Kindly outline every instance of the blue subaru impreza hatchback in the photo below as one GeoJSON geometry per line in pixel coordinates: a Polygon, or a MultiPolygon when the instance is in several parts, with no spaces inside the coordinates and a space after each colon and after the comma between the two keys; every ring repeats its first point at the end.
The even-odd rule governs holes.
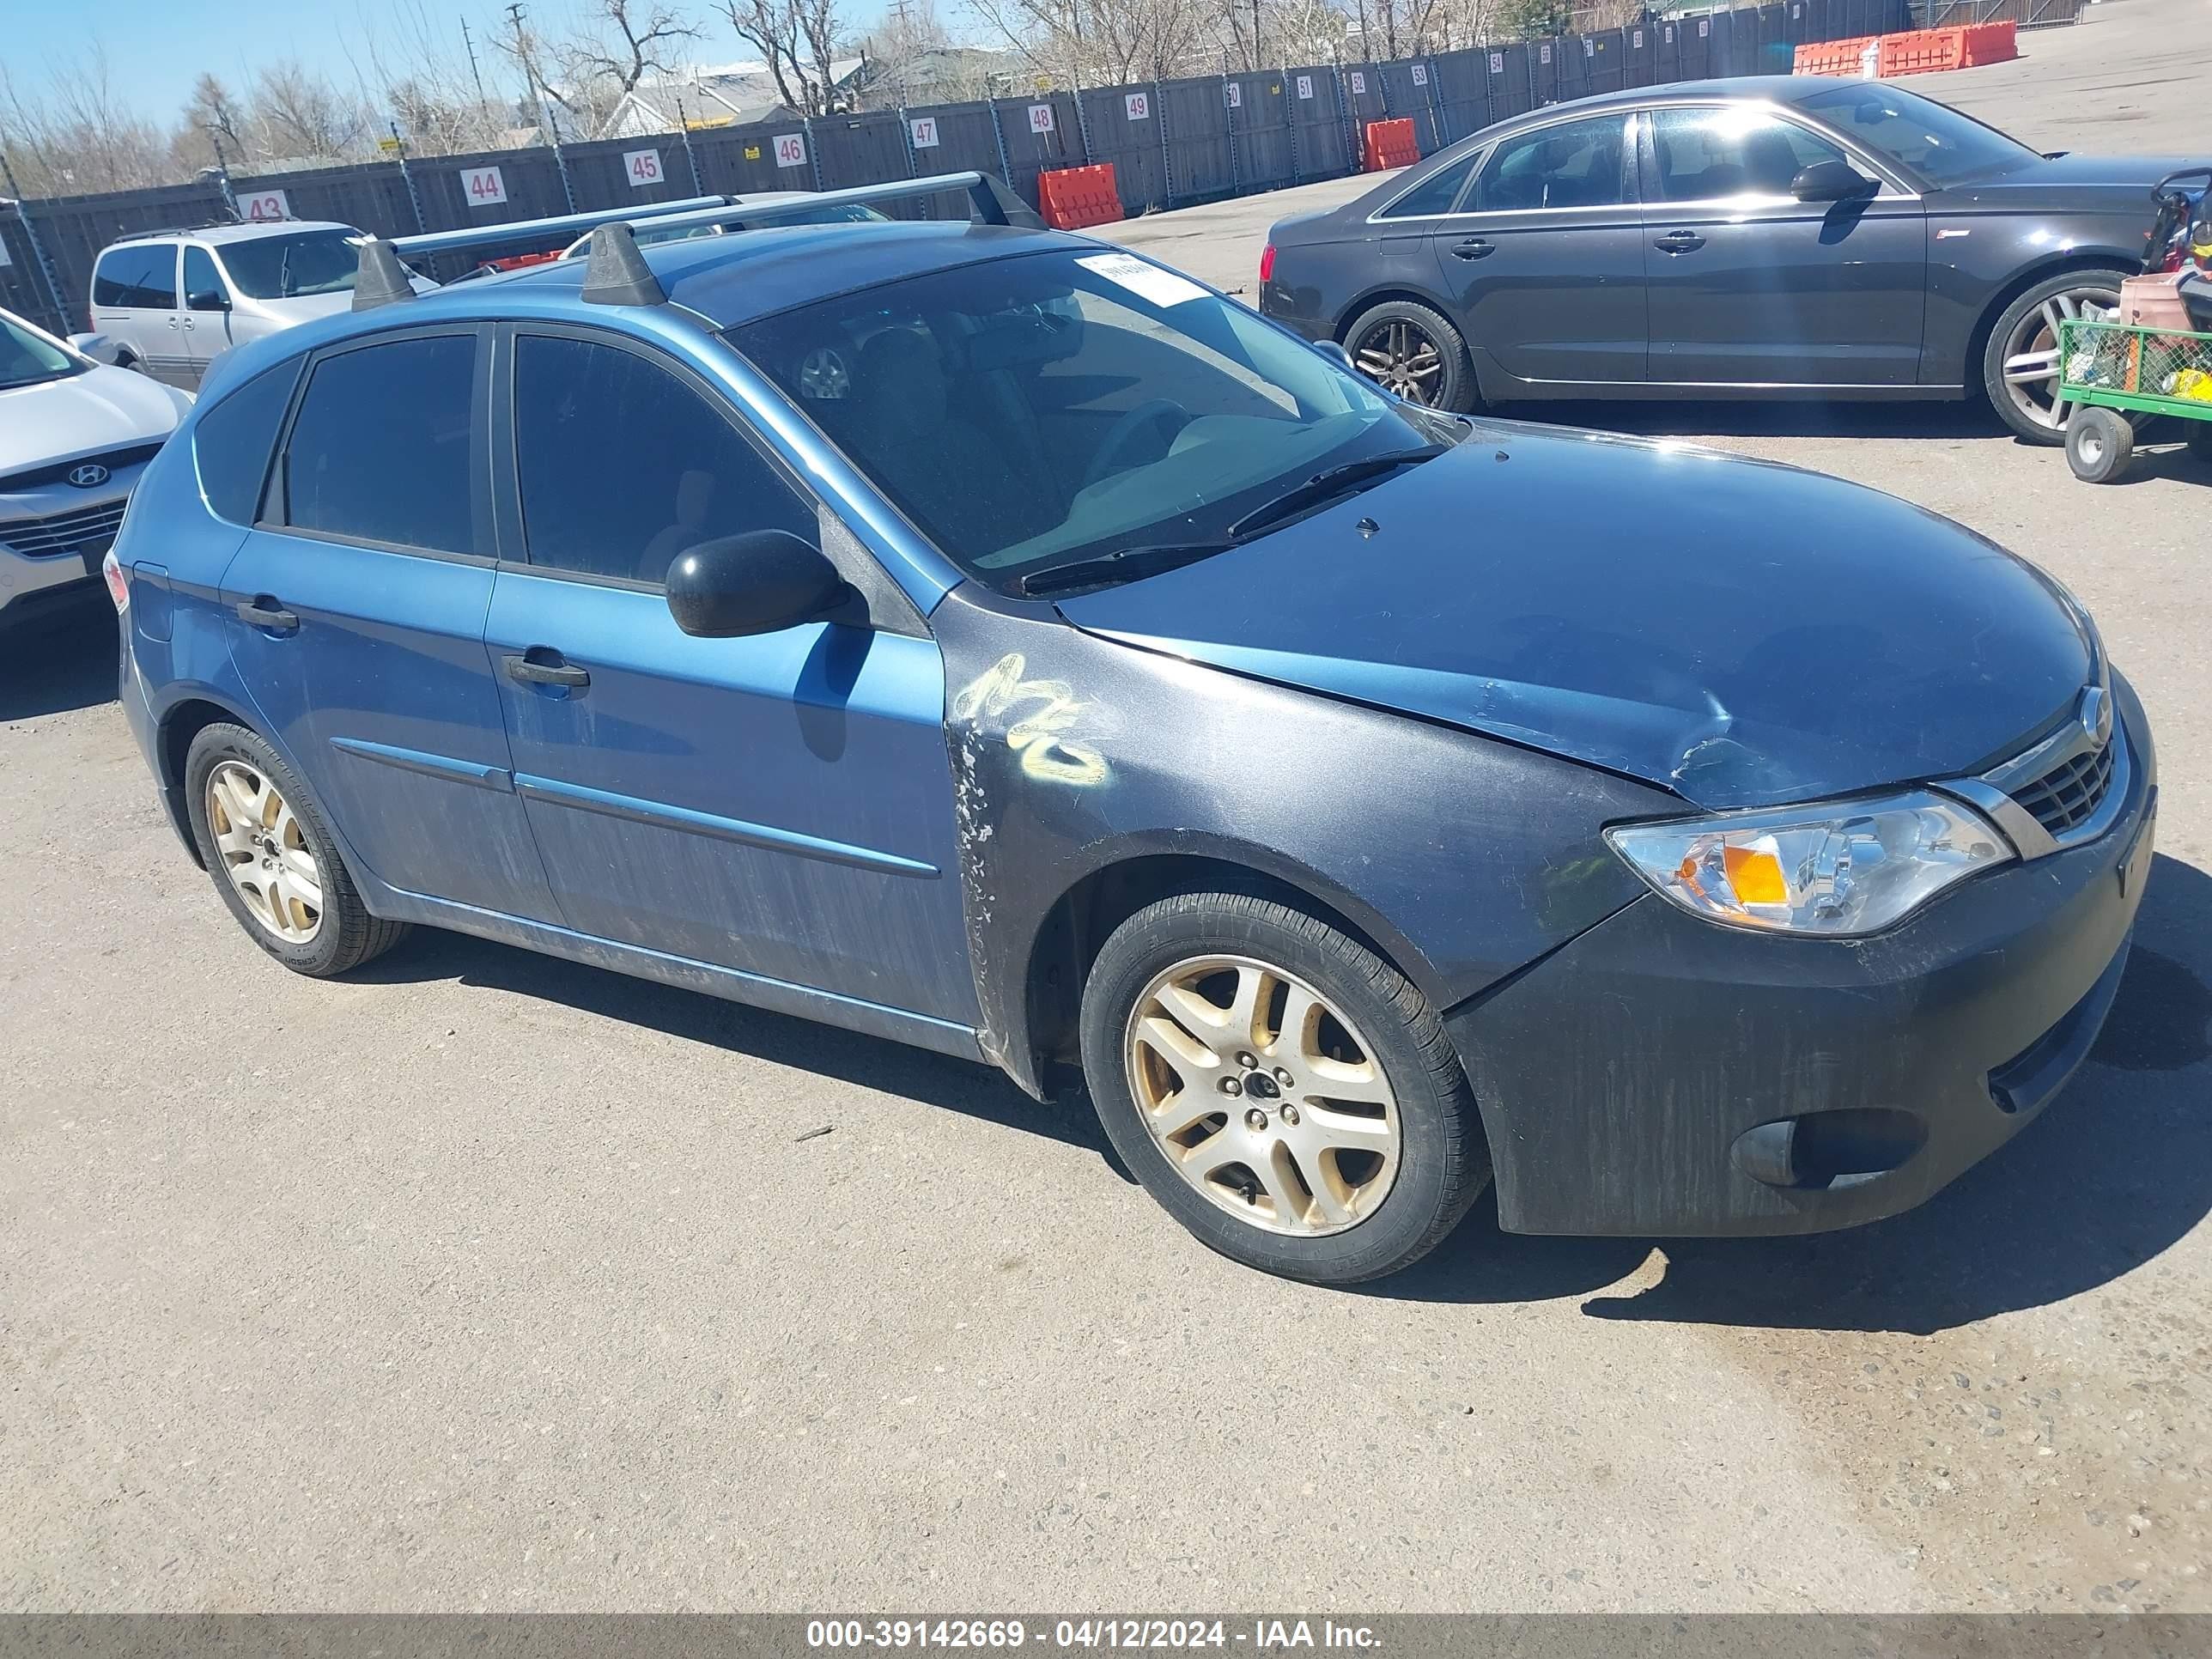
{"type": "Polygon", "coordinates": [[[1036,224],[987,179],[970,221],[757,228],[639,250],[623,224],[598,228],[591,256],[413,297],[389,243],[368,244],[354,311],[231,353],[139,488],[108,569],[125,634],[123,700],[176,828],[249,939],[296,972],[341,975],[424,925],[452,928],[993,1064],[1040,1096],[1056,1063],[1073,1060],[1127,1166],[1205,1243],[1267,1271],[1336,1284],[1389,1273],[1426,1252],[1495,1176],[1502,1224],[1540,1232],[1789,1233],[1858,1223],[1916,1205],[2006,1139],[2051,1100],[2087,1053],[2115,995],[2150,855],[2155,765],[2144,711],[2063,588],[1977,535],[1873,490],[1692,448],[1445,415],[1388,398],[1335,357],[1168,269],[1036,224]]]}

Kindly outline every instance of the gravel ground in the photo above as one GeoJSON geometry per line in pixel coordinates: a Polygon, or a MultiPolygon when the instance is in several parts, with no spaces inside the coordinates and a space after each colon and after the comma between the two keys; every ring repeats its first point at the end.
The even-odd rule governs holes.
{"type": "MultiPolygon", "coordinates": [[[[1487,1203],[1421,1268],[1360,1293],[1319,1291],[1246,1273],[1203,1251],[1115,1170],[1080,1101],[1039,1109],[990,1072],[492,945],[431,933],[344,984],[293,979],[249,945],[169,834],[112,696],[112,623],[91,608],[0,656],[0,1607],[16,1609],[1087,1609],[2211,1610],[2212,1209],[2212,806],[2205,476],[2170,455],[2105,491],[1956,411],[1674,409],[1632,422],[1847,475],[1946,511],[2045,564],[2088,601],[2158,726],[2165,786],[2159,857],[2124,994],[2091,1065],[2042,1120],[1922,1212],[1857,1232],[1783,1243],[1589,1242],[1503,1237],[1487,1203]]],[[[2026,63],[1927,82],[1941,96],[2035,98],[2038,139],[2118,144],[2178,146],[2203,105],[2118,49],[2207,21],[2198,0],[2110,0],[2089,27],[2032,37],[2026,63]]],[[[1243,269],[1288,194],[1124,228],[1204,275],[1243,269]]],[[[1635,537],[1635,519],[1596,505],[1562,532],[1635,537]]]]}

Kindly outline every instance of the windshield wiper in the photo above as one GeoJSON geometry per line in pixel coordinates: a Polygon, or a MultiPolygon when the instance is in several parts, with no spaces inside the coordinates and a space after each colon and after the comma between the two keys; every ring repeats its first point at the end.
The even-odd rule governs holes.
{"type": "Polygon", "coordinates": [[[1228,526],[1226,533],[1231,541],[1241,540],[1305,508],[1329,501],[1364,482],[1376,481],[1401,467],[1432,459],[1450,451],[1454,445],[1433,444],[1417,448],[1374,456],[1328,467],[1244,514],[1228,526]]]}
{"type": "Polygon", "coordinates": [[[1082,586],[1102,586],[1155,574],[1211,556],[1236,544],[1231,538],[1214,541],[1133,546],[1105,555],[1079,560],[1026,574],[1018,580],[1018,591],[1026,597],[1082,586]]]}

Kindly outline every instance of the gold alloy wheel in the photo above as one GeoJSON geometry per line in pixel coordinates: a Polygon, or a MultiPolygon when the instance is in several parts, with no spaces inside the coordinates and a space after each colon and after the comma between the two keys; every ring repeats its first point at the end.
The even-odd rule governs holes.
{"type": "Polygon", "coordinates": [[[1125,1036],[1125,1067],[1137,1109],[1170,1163],[1200,1195],[1243,1222],[1280,1234],[1318,1237],[1346,1230],[1372,1214],[1389,1192],[1399,1166],[1399,1115],[1394,1093],[1373,1049],[1345,1014],[1297,976],[1255,958],[1209,956],[1180,961],[1154,977],[1133,1006],[1125,1036]]]}
{"type": "Polygon", "coordinates": [[[313,941],[322,924],[324,900],[320,871],[292,809],[265,775],[242,762],[226,760],[212,769],[206,785],[206,818],[226,875],[258,925],[287,944],[303,945],[313,941]]]}

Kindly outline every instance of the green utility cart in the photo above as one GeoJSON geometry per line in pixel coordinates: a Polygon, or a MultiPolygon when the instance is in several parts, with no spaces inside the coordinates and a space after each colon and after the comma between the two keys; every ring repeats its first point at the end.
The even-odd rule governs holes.
{"type": "Polygon", "coordinates": [[[2199,459],[2212,464],[2212,334],[2180,331],[2076,318],[2061,322],[2058,396],[2077,406],[2067,425],[2065,448],[2075,477],[2088,483],[2116,483],[2124,474],[2132,457],[2136,433],[2126,413],[2171,416],[2184,422],[2189,450],[2199,459]]]}

